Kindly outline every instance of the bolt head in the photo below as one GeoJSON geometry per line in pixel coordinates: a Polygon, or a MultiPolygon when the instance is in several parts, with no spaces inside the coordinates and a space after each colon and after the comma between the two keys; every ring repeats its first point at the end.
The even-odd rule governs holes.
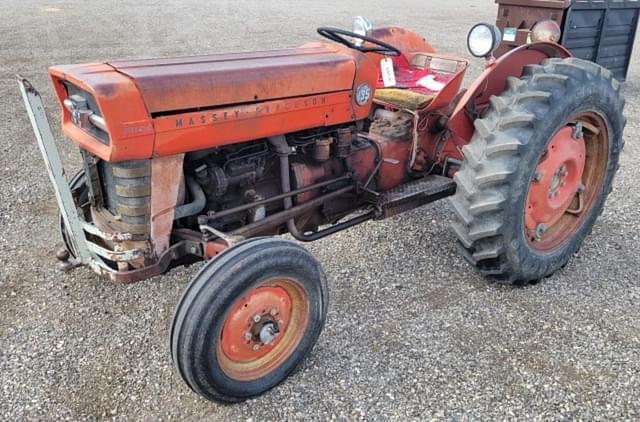
{"type": "Polygon", "coordinates": [[[271,308],[270,315],[273,316],[277,315],[278,312],[276,308],[273,308],[272,310],[271,308]]]}
{"type": "Polygon", "coordinates": [[[260,349],[260,345],[258,344],[254,344],[252,348],[252,349],[254,352],[259,350],[260,349]]]}
{"type": "Polygon", "coordinates": [[[67,249],[63,248],[62,248],[58,250],[56,254],[56,258],[61,261],[68,261],[70,257],[70,254],[67,249]]]}
{"type": "Polygon", "coordinates": [[[261,316],[257,314],[252,317],[254,318],[252,318],[255,323],[259,322],[261,320],[261,316]]]}
{"type": "Polygon", "coordinates": [[[250,341],[253,337],[253,336],[250,332],[246,332],[244,335],[244,339],[247,341],[250,341]]]}

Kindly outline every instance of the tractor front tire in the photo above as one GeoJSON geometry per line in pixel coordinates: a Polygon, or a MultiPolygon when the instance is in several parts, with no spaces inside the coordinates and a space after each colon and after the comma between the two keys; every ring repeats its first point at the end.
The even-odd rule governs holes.
{"type": "Polygon", "coordinates": [[[189,285],[177,307],[171,332],[172,357],[179,374],[194,392],[211,401],[238,402],[261,394],[277,385],[292,373],[314,346],[324,326],[328,302],[328,289],[325,276],[318,262],[301,246],[287,240],[268,238],[258,238],[242,242],[226,250],[204,266],[189,285]]]}
{"type": "Polygon", "coordinates": [[[620,94],[620,86],[607,69],[593,63],[574,58],[562,59],[549,59],[540,64],[526,66],[520,78],[508,78],[506,91],[502,95],[492,97],[489,108],[483,117],[475,121],[476,130],[470,143],[463,148],[464,162],[454,178],[457,184],[457,191],[451,201],[458,221],[452,226],[458,238],[457,245],[464,257],[484,275],[499,282],[518,284],[538,281],[560,269],[580,247],[601,213],[607,196],[611,191],[623,143],[625,120],[623,116],[624,100],[620,94]]]}

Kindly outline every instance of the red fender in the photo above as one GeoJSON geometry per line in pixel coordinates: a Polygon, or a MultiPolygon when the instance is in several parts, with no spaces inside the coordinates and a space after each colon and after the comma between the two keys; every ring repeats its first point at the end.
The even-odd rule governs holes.
{"type": "MultiPolygon", "coordinates": [[[[410,63],[413,57],[417,53],[435,53],[433,46],[421,35],[413,31],[399,27],[382,27],[371,30],[368,35],[373,38],[392,45],[401,51],[406,60],[410,63]]],[[[372,53],[371,57],[377,64],[384,56],[372,53]]]]}
{"type": "Polygon", "coordinates": [[[511,51],[488,65],[482,74],[474,81],[460,100],[452,113],[448,122],[448,127],[452,135],[452,141],[459,147],[469,143],[475,130],[473,124],[475,117],[473,112],[481,114],[486,108],[492,95],[500,95],[506,88],[507,78],[511,76],[520,77],[526,65],[537,64],[548,58],[563,58],[572,57],[571,53],[559,44],[545,42],[524,45],[511,51]]]}

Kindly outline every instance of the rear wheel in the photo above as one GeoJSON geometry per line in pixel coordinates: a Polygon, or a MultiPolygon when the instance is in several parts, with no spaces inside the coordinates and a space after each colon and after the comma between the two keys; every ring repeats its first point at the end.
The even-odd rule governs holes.
{"type": "Polygon", "coordinates": [[[454,225],[460,251],[483,274],[502,282],[530,282],[548,276],[565,264],[590,232],[611,189],[623,143],[622,136],[625,120],[622,114],[624,106],[619,83],[613,79],[609,71],[593,63],[573,58],[548,60],[539,65],[527,66],[522,77],[508,79],[508,89],[501,96],[492,98],[490,107],[485,116],[475,122],[476,131],[469,145],[463,147],[464,163],[455,177],[458,187],[452,203],[459,221],[454,225]]]}
{"type": "Polygon", "coordinates": [[[325,276],[316,260],[301,246],[285,240],[264,238],[246,241],[227,250],[206,265],[196,276],[187,289],[177,308],[172,327],[171,340],[173,361],[185,382],[197,393],[210,400],[230,402],[239,401],[261,394],[283,381],[312,349],[323,327],[327,311],[328,297],[325,276]]]}

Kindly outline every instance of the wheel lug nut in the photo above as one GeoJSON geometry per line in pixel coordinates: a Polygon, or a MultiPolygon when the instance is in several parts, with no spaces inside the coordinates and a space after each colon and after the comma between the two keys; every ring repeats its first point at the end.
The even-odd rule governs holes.
{"type": "Polygon", "coordinates": [[[260,345],[258,344],[254,344],[252,348],[252,349],[254,352],[259,350],[260,349],[260,345]]]}
{"type": "Polygon", "coordinates": [[[261,317],[261,316],[257,314],[253,316],[253,321],[257,323],[258,322],[260,321],[261,317]]]}
{"type": "Polygon", "coordinates": [[[277,309],[273,308],[272,310],[271,308],[270,315],[273,316],[277,315],[278,312],[277,309]]]}
{"type": "Polygon", "coordinates": [[[546,231],[546,226],[543,224],[538,224],[536,227],[535,231],[536,239],[539,240],[540,240],[542,236],[546,231]]]}
{"type": "Polygon", "coordinates": [[[281,325],[279,326],[283,325],[283,321],[284,320],[280,319],[276,322],[278,322],[278,325],[281,325]]]}
{"type": "Polygon", "coordinates": [[[251,333],[250,332],[246,332],[244,335],[244,339],[247,341],[250,341],[253,337],[251,333]]]}

